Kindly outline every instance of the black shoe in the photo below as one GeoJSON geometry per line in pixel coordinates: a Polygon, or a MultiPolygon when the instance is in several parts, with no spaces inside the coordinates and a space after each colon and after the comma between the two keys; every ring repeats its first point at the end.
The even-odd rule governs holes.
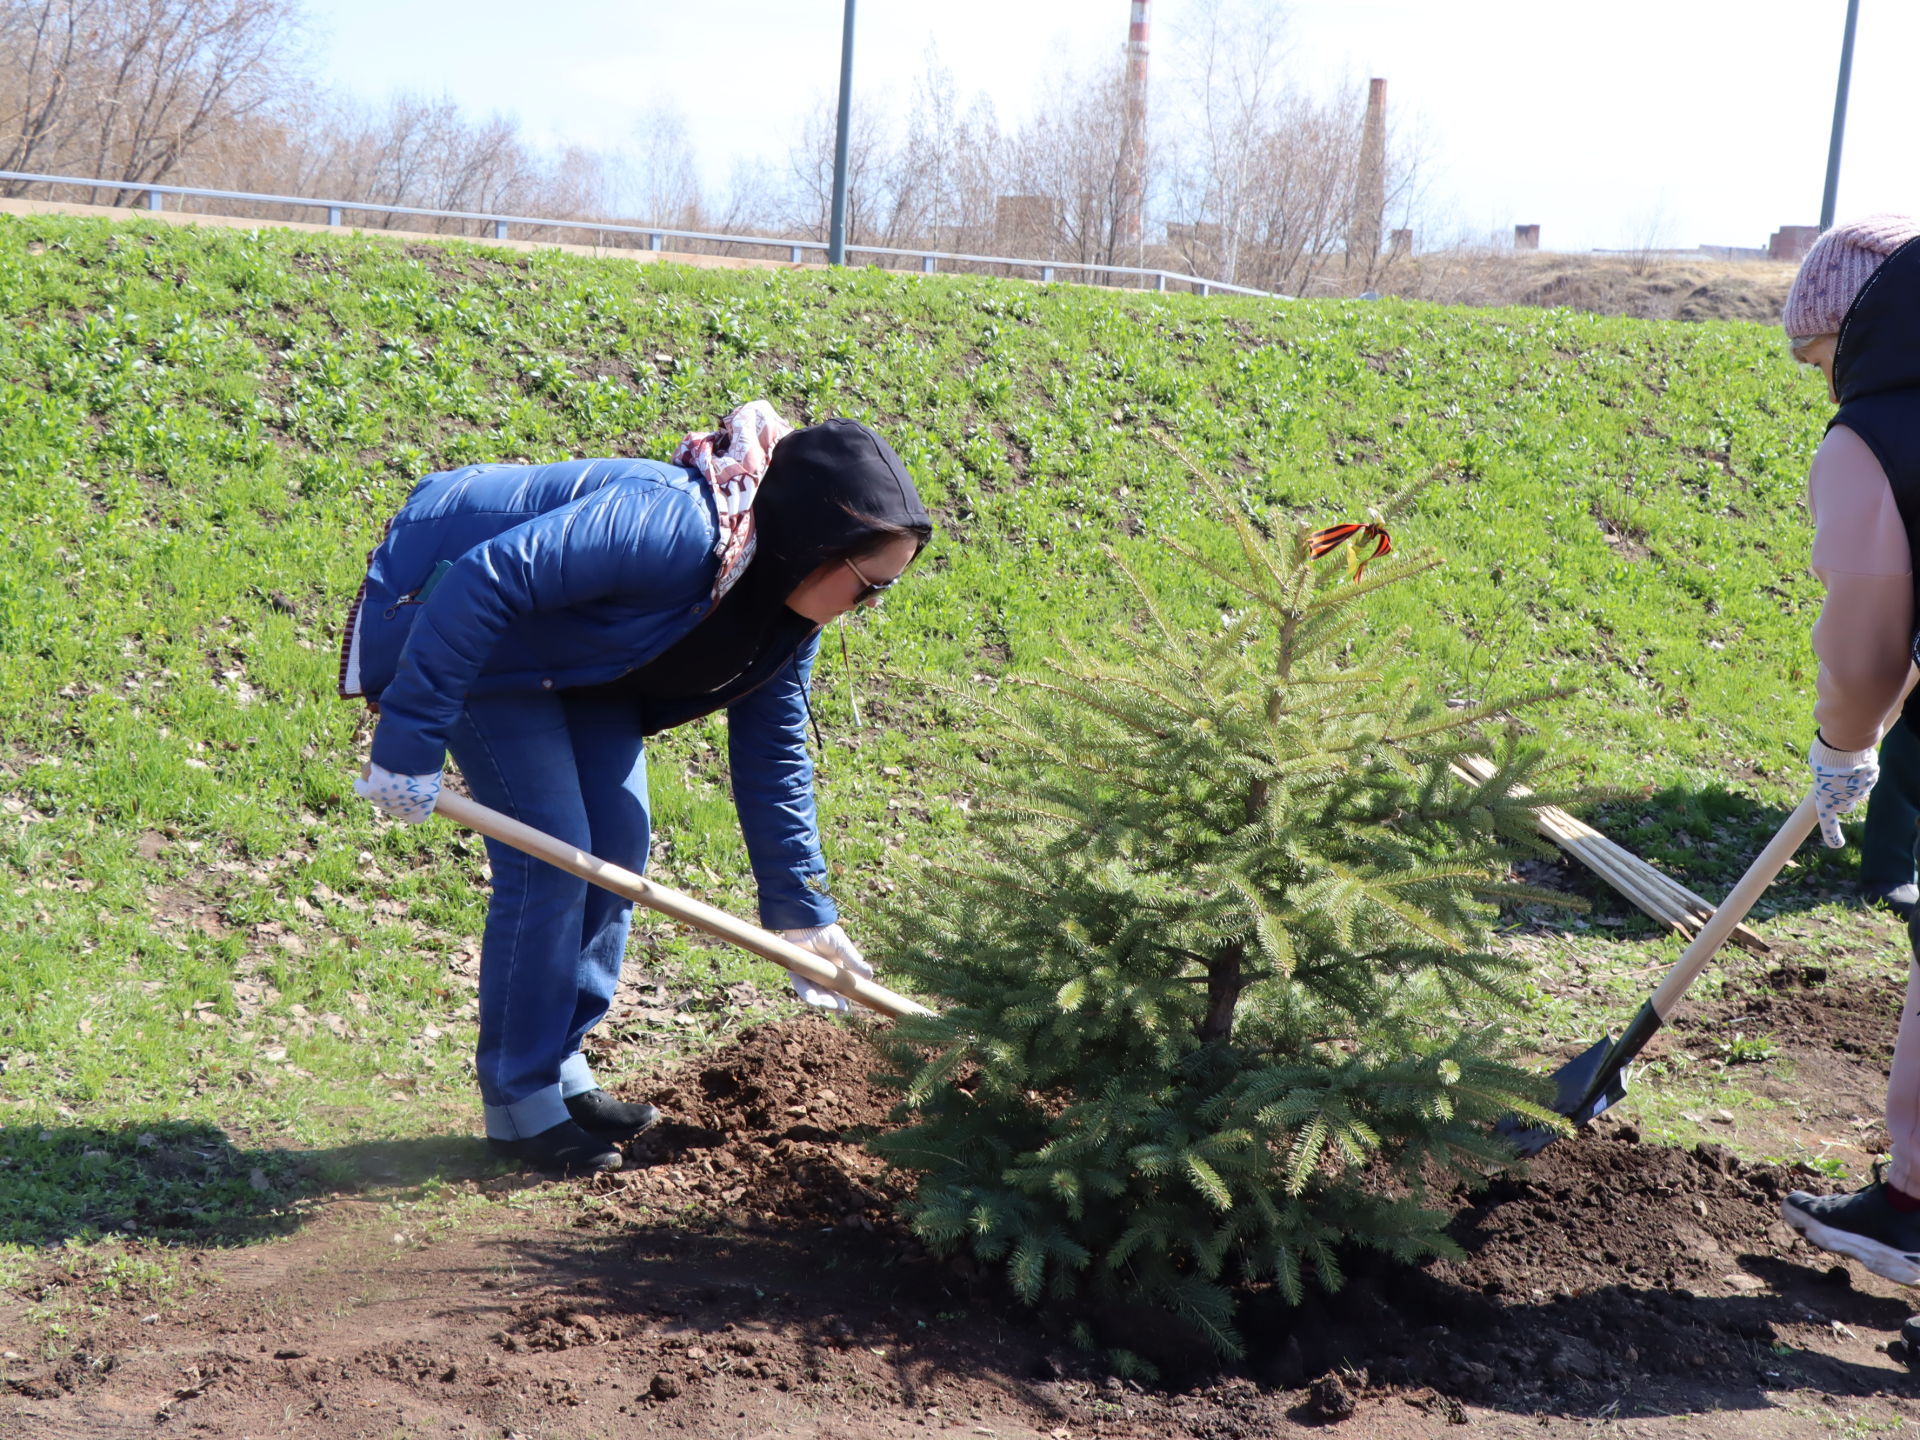
{"type": "Polygon", "coordinates": [[[521,1162],[524,1166],[563,1176],[588,1176],[620,1169],[623,1161],[620,1151],[607,1140],[590,1134],[569,1119],[530,1138],[511,1140],[489,1137],[487,1143],[494,1154],[521,1162]]]}
{"type": "Polygon", "coordinates": [[[590,1135],[613,1141],[630,1139],[654,1127],[661,1118],[658,1110],[650,1104],[619,1102],[602,1089],[597,1088],[564,1098],[564,1102],[573,1121],[590,1135]]]}
{"type": "Polygon", "coordinates": [[[1872,1185],[1850,1195],[1814,1196],[1804,1191],[1793,1191],[1782,1202],[1782,1213],[1787,1223],[1817,1247],[1855,1258],[1876,1274],[1900,1284],[1920,1285],[1920,1212],[1896,1211],[1887,1199],[1887,1187],[1878,1177],[1872,1185]]]}
{"type": "Polygon", "coordinates": [[[1863,885],[1860,890],[1861,899],[1870,907],[1887,910],[1900,919],[1909,921],[1920,906],[1920,885],[1907,883],[1896,886],[1878,885],[1863,885]]]}

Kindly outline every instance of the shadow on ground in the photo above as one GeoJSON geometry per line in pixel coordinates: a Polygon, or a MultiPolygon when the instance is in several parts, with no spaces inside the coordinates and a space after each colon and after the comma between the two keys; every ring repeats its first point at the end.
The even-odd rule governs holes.
{"type": "Polygon", "coordinates": [[[171,1122],[121,1128],[37,1125],[0,1127],[0,1243],[40,1247],[116,1234],[143,1240],[218,1247],[290,1234],[302,1225],[303,1202],[343,1192],[500,1175],[503,1168],[477,1139],[442,1137],[373,1141],[314,1151],[237,1148],[216,1126],[171,1122]]]}
{"type": "MultiPolygon", "coordinates": [[[[1167,1348],[1168,1332],[1105,1323],[1100,1340],[1153,1353],[1160,1381],[1121,1392],[1156,1405],[1244,1403],[1247,1420],[1277,1418],[1315,1377],[1337,1373],[1363,1398],[1420,1395],[1446,1397],[1521,1416],[1623,1419],[1644,1411],[1775,1410],[1782,1391],[1813,1390],[1841,1399],[1920,1398],[1920,1382],[1859,1345],[1859,1355],[1831,1353],[1821,1337],[1896,1333],[1909,1310],[1901,1300],[1856,1290],[1821,1267],[1750,1253],[1728,1261],[1766,1289],[1721,1297],[1621,1284],[1546,1299],[1500,1296],[1388,1264],[1363,1265],[1346,1291],[1295,1307],[1250,1305],[1242,1311],[1246,1358],[1225,1368],[1201,1350],[1167,1348]]],[[[746,1354],[774,1362],[772,1378],[791,1385],[881,1386],[915,1409],[950,1385],[997,1392],[1001,1401],[1058,1421],[1076,1381],[1113,1395],[1101,1357],[1074,1346],[1065,1328],[881,1236],[641,1226],[575,1243],[497,1238],[489,1245],[523,1294],[518,1304],[487,1314],[509,1350],[556,1350],[643,1338],[660,1360],[708,1354],[716,1382],[729,1364],[740,1379],[768,1369],[729,1358],[732,1336],[753,1335],[746,1354]],[[530,1293],[536,1274],[551,1288],[530,1293]]],[[[1289,1417],[1314,1421],[1311,1404],[1289,1417]]]]}
{"type": "MultiPolygon", "coordinates": [[[[543,1381],[571,1374],[565,1405],[591,1394],[611,1355],[634,1377],[623,1403],[657,1371],[704,1405],[753,1405],[760,1386],[782,1396],[869,1394],[912,1412],[955,1396],[1066,1425],[1102,1405],[1163,1427],[1205,1421],[1211,1434],[1272,1433],[1283,1416],[1301,1422],[1300,1387],[1334,1371],[1368,1404],[1433,1403],[1435,1418],[1452,1418],[1460,1401],[1520,1416],[1631,1418],[1636,1407],[1681,1413],[1772,1410],[1781,1391],[1816,1390],[1837,1398],[1920,1397],[1920,1383],[1872,1351],[1873,1337],[1896,1334],[1909,1308],[1901,1299],[1858,1289],[1828,1266],[1729,1247],[1713,1274],[1751,1277],[1747,1293],[1697,1295],[1669,1277],[1579,1285],[1562,1269],[1559,1293],[1494,1282],[1492,1268],[1408,1270],[1376,1257],[1354,1255],[1345,1289],[1292,1308],[1253,1299],[1241,1314],[1248,1355],[1227,1369],[1116,1312],[1095,1326],[1102,1344],[1146,1352],[1160,1367],[1161,1385],[1114,1390],[1101,1360],[969,1269],[934,1261],[900,1234],[818,1225],[735,1225],[717,1217],[605,1206],[584,1234],[483,1226],[399,1252],[377,1246],[274,1273],[267,1307],[241,1274],[197,1299],[196,1329],[247,1337],[242,1351],[305,1357],[342,1346],[334,1320],[341,1295],[360,1297],[352,1365],[252,1373],[246,1403],[365,1404],[375,1379],[402,1364],[439,1378],[420,1386],[480,1406],[504,1365],[538,1355],[543,1381]]],[[[502,1175],[473,1141],[436,1139],[354,1145],[304,1155],[239,1149],[210,1127],[178,1124],[139,1131],[0,1129],[0,1208],[10,1240],[44,1245],[114,1230],[164,1242],[216,1246],[286,1234],[302,1225],[304,1196],[502,1175]]],[[[1491,1198],[1461,1215],[1457,1229],[1466,1250],[1519,1256],[1524,1237],[1503,1228],[1517,1204],[1553,1224],[1533,1242],[1567,1253],[1615,1245],[1589,1207],[1516,1182],[1510,1199],[1491,1198]]],[[[1578,1161],[1594,1169],[1609,1149],[1630,1160],[1641,1147],[1594,1144],[1578,1161]]],[[[1694,1159],[1659,1151],[1657,1163],[1717,1175],[1694,1159]]],[[[1659,1198],[1662,1214],[1693,1215],[1687,1194],[1659,1198]]]]}
{"type": "MultiPolygon", "coordinates": [[[[1698,788],[1671,786],[1636,797],[1616,797],[1578,810],[1579,816],[1608,838],[1712,903],[1726,894],[1786,821],[1793,807],[1717,786],[1698,788]]],[[[1849,844],[1837,850],[1827,848],[1815,834],[1807,839],[1755,909],[1760,915],[1803,911],[1828,903],[1855,899],[1859,870],[1860,816],[1844,822],[1849,844]]],[[[1651,926],[1626,900],[1578,862],[1563,856],[1551,884],[1592,901],[1595,916],[1651,926]]]]}
{"type": "Polygon", "coordinates": [[[1890,1394],[1920,1399],[1920,1378],[1891,1367],[1870,1348],[1870,1337],[1897,1333],[1911,1310],[1905,1301],[1855,1289],[1825,1264],[1809,1266],[1771,1254],[1728,1256],[1729,1268],[1758,1282],[1753,1293],[1712,1296],[1677,1287],[1612,1283],[1559,1295],[1492,1295],[1421,1273],[1381,1271],[1357,1278],[1343,1294],[1290,1310],[1277,1307],[1246,1328],[1251,1342],[1247,1368],[1263,1385],[1295,1388],[1328,1371],[1363,1373],[1374,1385],[1423,1386],[1473,1404],[1516,1413],[1627,1419],[1631,1401],[1683,1410],[1773,1409],[1777,1392],[1806,1389],[1848,1399],[1890,1394]]]}

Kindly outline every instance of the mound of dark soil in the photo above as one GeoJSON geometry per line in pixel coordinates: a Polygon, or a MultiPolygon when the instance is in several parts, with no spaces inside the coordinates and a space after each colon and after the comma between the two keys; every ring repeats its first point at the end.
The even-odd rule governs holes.
{"type": "Polygon", "coordinates": [[[1906,1307],[1851,1290],[1845,1269],[1801,1244],[1778,1218],[1778,1196],[1800,1184],[1819,1190],[1815,1177],[1744,1165],[1722,1146],[1704,1145],[1690,1152],[1640,1144],[1630,1126],[1612,1126],[1610,1139],[1593,1134],[1559,1142],[1534,1160],[1526,1177],[1502,1178],[1460,1212],[1449,1232],[1464,1254],[1414,1271],[1366,1261],[1334,1296],[1315,1296],[1299,1309],[1253,1304],[1248,1328],[1260,1340],[1254,1371],[1266,1383],[1292,1387],[1333,1366],[1363,1372],[1375,1386],[1427,1386],[1447,1395],[1504,1408],[1576,1404],[1649,1377],[1734,1389],[1813,1383],[1842,1389],[1859,1383],[1854,1367],[1801,1350],[1804,1335],[1834,1322],[1897,1327],[1906,1307]]]}
{"type": "MultiPolygon", "coordinates": [[[[1461,1255],[1417,1269],[1353,1255],[1345,1288],[1291,1309],[1262,1294],[1242,1306],[1248,1358],[1233,1368],[1167,1365],[1159,1387],[1120,1380],[965,1264],[929,1258],[889,1217],[900,1190],[861,1147],[890,1110],[869,1050],[849,1027],[811,1018],[760,1026],[645,1089],[672,1117],[555,1225],[505,1206],[485,1209],[486,1227],[416,1229],[407,1209],[347,1200],[286,1241],[207,1257],[206,1274],[172,1309],[145,1298],[59,1310],[74,1323],[57,1358],[30,1315],[0,1316],[0,1435],[205,1435],[210,1440],[292,1433],[384,1440],[398,1434],[536,1435],[561,1440],[644,1433],[837,1435],[873,1440],[989,1435],[1111,1440],[1262,1440],[1340,1425],[1378,1440],[1422,1440],[1453,1431],[1580,1440],[1627,1418],[1655,1440],[1736,1440],[1817,1432],[1764,1426],[1786,1397],[1890,1429],[1920,1417],[1920,1385],[1884,1349],[1908,1314],[1903,1292],[1804,1246],[1777,1220],[1777,1193],[1808,1178],[1742,1164],[1724,1149],[1650,1147],[1612,1118],[1460,1203],[1451,1230],[1461,1255]]],[[[1108,1343],[1156,1351],[1165,1321],[1117,1309],[1101,1317],[1108,1343]]],[[[463,1183],[492,1192],[544,1187],[530,1177],[484,1174],[463,1183]]]]}
{"type": "MultiPolygon", "coordinates": [[[[1434,1391],[1480,1403],[1522,1407],[1595,1395],[1636,1375],[1735,1387],[1779,1385],[1796,1333],[1845,1313],[1855,1322],[1896,1329],[1905,1309],[1849,1289],[1845,1271],[1798,1240],[1779,1218],[1778,1199],[1789,1187],[1828,1188],[1822,1176],[1744,1164],[1720,1145],[1686,1151],[1642,1144],[1631,1124],[1603,1121],[1597,1132],[1563,1141],[1478,1195],[1464,1197],[1450,1232],[1463,1254],[1414,1270],[1359,1254],[1343,1289],[1288,1308],[1271,1295],[1249,1297],[1242,1318],[1251,1349],[1245,1372],[1264,1387],[1296,1388],[1332,1370],[1373,1389],[1434,1391]]],[[[965,1262],[943,1267],[919,1252],[888,1216],[905,1183],[884,1173],[861,1145],[887,1118],[891,1098],[873,1085],[874,1057],[856,1033],[813,1018],[753,1028],[724,1049],[673,1074],[649,1096],[676,1118],[636,1149],[622,1196],[703,1201],[722,1222],[761,1232],[835,1226],[868,1231],[889,1266],[921,1267],[948,1294],[957,1287],[1021,1327],[1022,1316],[965,1262]]],[[[1159,1359],[1176,1383],[1199,1383],[1209,1370],[1141,1315],[1109,1317],[1104,1337],[1159,1359]]],[[[1841,1003],[1847,1036],[1864,1040],[1885,1022],[1868,997],[1841,1003]]],[[[1846,1390],[1851,1367],[1801,1359],[1802,1382],[1846,1390]]],[[[1763,989],[1748,998],[1756,1005],[1820,1007],[1804,994],[1763,989]]],[[[1025,1317],[1037,1348],[1056,1344],[1034,1316],[1025,1317]]]]}
{"type": "Polygon", "coordinates": [[[873,1083],[878,1058],[854,1028],[812,1018],[748,1028],[721,1051],[684,1066],[645,1093],[668,1119],[632,1146],[623,1197],[712,1212],[725,1222],[751,1231],[832,1224],[868,1231],[891,1225],[891,1210],[904,1185],[863,1149],[865,1140],[886,1120],[893,1101],[873,1083]]]}

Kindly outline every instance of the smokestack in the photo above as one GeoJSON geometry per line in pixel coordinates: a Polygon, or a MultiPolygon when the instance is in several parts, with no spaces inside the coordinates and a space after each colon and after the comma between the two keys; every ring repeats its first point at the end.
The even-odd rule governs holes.
{"type": "Polygon", "coordinates": [[[1147,135],[1149,0],[1130,0],[1130,23],[1126,52],[1125,133],[1122,140],[1121,175],[1117,236],[1121,244],[1138,249],[1143,239],[1143,217],[1147,151],[1147,135]]]}
{"type": "Polygon", "coordinates": [[[1380,252],[1382,223],[1385,205],[1385,127],[1386,79],[1377,77],[1370,80],[1369,96],[1361,140],[1354,210],[1347,245],[1348,261],[1361,260],[1370,274],[1380,252]]]}

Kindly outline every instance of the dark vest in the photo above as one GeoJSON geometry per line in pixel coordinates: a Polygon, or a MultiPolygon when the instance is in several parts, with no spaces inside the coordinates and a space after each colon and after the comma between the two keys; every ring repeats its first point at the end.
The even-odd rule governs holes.
{"type": "MultiPolygon", "coordinates": [[[[1920,624],[1920,388],[1879,392],[1843,404],[1831,423],[1853,430],[1869,446],[1887,476],[1907,536],[1910,553],[1916,560],[1913,580],[1916,624],[1920,624]]],[[[1916,686],[1905,702],[1902,713],[1911,725],[1920,726],[1920,686],[1916,686]]],[[[1915,662],[1920,665],[1920,632],[1916,633],[1912,646],[1915,662]]]]}
{"type": "Polygon", "coordinates": [[[675,652],[707,638],[702,636],[703,624],[658,659],[616,680],[597,686],[576,688],[568,693],[613,701],[633,708],[641,734],[651,736],[722,709],[772,681],[788,666],[797,664],[800,651],[819,628],[818,624],[788,612],[775,623],[738,670],[711,689],[690,692],[684,686],[684,668],[675,652]]]}
{"type": "MultiPolygon", "coordinates": [[[[1842,404],[1830,424],[1847,426],[1869,446],[1888,478],[1914,559],[1915,623],[1920,627],[1920,240],[1901,246],[1876,270],[1854,300],[1840,328],[1835,361],[1835,385],[1842,404]]],[[[1909,724],[1920,724],[1920,686],[1902,708],[1909,724]]],[[[1920,637],[1917,633],[1913,649],[1916,663],[1920,663],[1920,637]]]]}

